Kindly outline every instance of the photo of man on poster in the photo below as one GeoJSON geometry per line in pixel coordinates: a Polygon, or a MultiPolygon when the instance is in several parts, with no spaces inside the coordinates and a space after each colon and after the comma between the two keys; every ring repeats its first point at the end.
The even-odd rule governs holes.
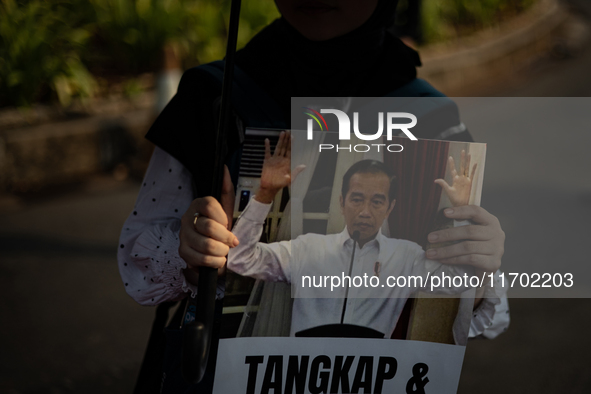
{"type": "MultiPolygon", "coordinates": [[[[417,290],[440,293],[460,293],[470,286],[431,289],[423,282],[401,287],[367,286],[368,277],[385,282],[388,277],[419,277],[425,280],[430,275],[443,274],[461,276],[467,272],[472,275],[473,269],[466,269],[466,265],[472,265],[477,272],[495,272],[500,264],[497,245],[499,240],[493,228],[480,225],[478,230],[484,230],[473,253],[460,252],[461,243],[426,252],[416,243],[401,239],[388,238],[380,231],[396,204],[399,182],[386,164],[375,160],[360,160],[349,168],[343,178],[339,209],[345,220],[345,227],[341,233],[328,235],[306,234],[293,240],[267,244],[258,242],[270,205],[278,191],[289,185],[304,167],[299,165],[291,172],[291,135],[287,132],[281,134],[273,155],[267,140],[260,188],[237,222],[233,231],[241,243],[230,250],[228,258],[228,268],[240,274],[266,280],[292,283],[294,299],[290,336],[369,336],[390,338],[407,299],[417,290]],[[345,332],[334,324],[370,327],[374,333],[345,332]],[[344,277],[365,277],[365,286],[353,286],[344,277]],[[342,276],[343,281],[336,286],[334,282],[316,286],[311,283],[342,276]],[[315,331],[316,335],[308,331],[320,326],[326,326],[325,330],[315,331]]],[[[443,179],[433,180],[446,194],[457,216],[446,210],[446,216],[454,221],[454,228],[446,230],[445,234],[459,236],[455,240],[466,239],[466,229],[460,227],[461,213],[470,210],[478,211],[480,223],[496,219],[479,207],[468,206],[477,164],[471,165],[469,156],[462,150],[458,170],[451,155],[446,162],[452,177],[451,186],[443,179]]],[[[430,242],[434,240],[438,232],[431,234],[430,242]]]]}

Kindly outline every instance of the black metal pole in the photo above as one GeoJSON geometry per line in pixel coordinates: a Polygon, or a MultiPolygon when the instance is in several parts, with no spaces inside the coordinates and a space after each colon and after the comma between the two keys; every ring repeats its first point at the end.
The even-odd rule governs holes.
{"type": "MultiPolygon", "coordinates": [[[[192,383],[197,383],[201,381],[204,375],[208,360],[212,334],[215,309],[215,301],[217,282],[217,270],[205,267],[201,267],[199,271],[198,290],[196,300],[189,300],[189,303],[195,303],[196,308],[194,321],[185,325],[183,339],[182,370],[185,380],[192,383]]],[[[223,182],[226,138],[230,123],[231,111],[231,97],[234,66],[241,0],[232,0],[222,89],[220,119],[218,125],[216,140],[213,184],[211,190],[211,195],[220,202],[223,182]]]]}

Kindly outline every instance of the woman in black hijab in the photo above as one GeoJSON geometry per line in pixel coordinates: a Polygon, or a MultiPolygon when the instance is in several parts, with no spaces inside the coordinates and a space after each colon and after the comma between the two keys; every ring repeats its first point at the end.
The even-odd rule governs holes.
{"type": "MultiPolygon", "coordinates": [[[[420,65],[418,53],[405,45],[387,29],[393,24],[397,0],[277,0],[276,4],[283,16],[266,27],[236,54],[236,67],[267,96],[276,110],[274,116],[282,121],[275,128],[290,128],[290,109],[291,97],[380,97],[407,84],[416,78],[416,67],[420,65]]],[[[205,195],[207,188],[201,191],[199,185],[211,185],[212,148],[217,114],[215,104],[222,87],[198,67],[185,72],[176,95],[155,122],[147,135],[148,139],[180,161],[195,175],[199,172],[197,191],[199,195],[205,195]]],[[[456,140],[471,141],[469,134],[465,132],[456,136],[456,140]]],[[[230,137],[228,143],[230,152],[239,144],[230,137]]],[[[253,127],[262,125],[246,124],[253,127]]]]}
{"type": "MultiPolygon", "coordinates": [[[[119,268],[129,294],[141,304],[152,305],[185,297],[188,292],[195,289],[196,272],[201,265],[222,269],[228,249],[238,242],[226,226],[231,220],[234,194],[229,175],[225,180],[223,206],[211,198],[193,198],[207,195],[212,180],[214,135],[217,114],[216,101],[221,92],[220,85],[196,68],[184,73],[177,93],[155,122],[146,137],[157,145],[134,211],[124,225],[119,252],[119,268]],[[192,178],[196,195],[188,192],[186,182],[192,178]],[[198,226],[194,226],[194,214],[199,214],[198,226]],[[164,251],[161,245],[172,246],[164,251]]],[[[378,97],[401,87],[416,79],[416,67],[420,65],[419,55],[387,30],[393,23],[397,0],[275,0],[282,16],[264,29],[236,54],[236,64],[274,103],[287,129],[290,123],[290,97],[378,97]]],[[[479,244],[486,244],[487,252],[500,262],[504,237],[497,219],[478,207],[474,221],[479,222],[479,244]]],[[[241,142],[231,136],[227,142],[230,152],[241,142]]],[[[457,140],[472,140],[466,131],[455,136],[457,140]]],[[[467,234],[458,239],[471,239],[467,234]]]]}

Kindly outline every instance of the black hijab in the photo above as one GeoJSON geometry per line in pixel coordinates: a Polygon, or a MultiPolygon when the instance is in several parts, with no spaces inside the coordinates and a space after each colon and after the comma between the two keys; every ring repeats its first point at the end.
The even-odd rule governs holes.
{"type": "MultiPolygon", "coordinates": [[[[290,97],[379,97],[398,88],[415,79],[416,75],[415,67],[420,65],[419,55],[386,30],[393,22],[397,0],[379,0],[375,11],[363,25],[351,32],[333,39],[319,42],[306,39],[282,18],[278,19],[264,29],[236,54],[236,65],[276,102],[286,125],[290,124],[290,97]]],[[[214,172],[215,134],[218,113],[215,104],[220,94],[220,84],[197,67],[185,72],[179,86],[177,93],[158,117],[145,137],[180,161],[193,175],[196,196],[210,195],[214,172]]],[[[236,152],[240,144],[238,133],[232,131],[227,138],[227,152],[236,152]]],[[[233,155],[228,155],[225,162],[230,166],[233,155]]]]}
{"type": "Polygon", "coordinates": [[[363,25],[351,32],[339,37],[324,41],[313,41],[304,37],[283,18],[277,19],[258,34],[236,55],[236,64],[276,101],[284,113],[285,119],[289,119],[290,97],[379,97],[400,87],[416,78],[416,66],[421,65],[418,53],[405,45],[387,29],[393,25],[398,0],[379,0],[373,14],[363,25]]]}

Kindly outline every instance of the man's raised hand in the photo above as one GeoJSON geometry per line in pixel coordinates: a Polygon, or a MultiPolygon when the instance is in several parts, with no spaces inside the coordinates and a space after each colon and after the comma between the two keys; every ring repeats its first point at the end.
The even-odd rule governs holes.
{"type": "Polygon", "coordinates": [[[278,142],[272,155],[269,138],[265,140],[265,157],[260,182],[260,187],[255,196],[256,200],[263,203],[271,203],[277,193],[283,188],[290,185],[299,173],[305,169],[305,165],[300,165],[294,169],[293,174],[291,171],[291,133],[285,131],[280,133],[278,142]]]}
{"type": "Polygon", "coordinates": [[[473,164],[471,175],[470,172],[470,166],[471,156],[468,154],[466,159],[466,154],[463,149],[461,152],[459,172],[456,171],[455,164],[453,157],[449,155],[448,164],[452,177],[452,183],[451,187],[444,179],[439,179],[435,180],[435,183],[441,186],[449,197],[452,206],[456,207],[468,205],[470,197],[472,183],[476,172],[477,164],[473,164]]]}

